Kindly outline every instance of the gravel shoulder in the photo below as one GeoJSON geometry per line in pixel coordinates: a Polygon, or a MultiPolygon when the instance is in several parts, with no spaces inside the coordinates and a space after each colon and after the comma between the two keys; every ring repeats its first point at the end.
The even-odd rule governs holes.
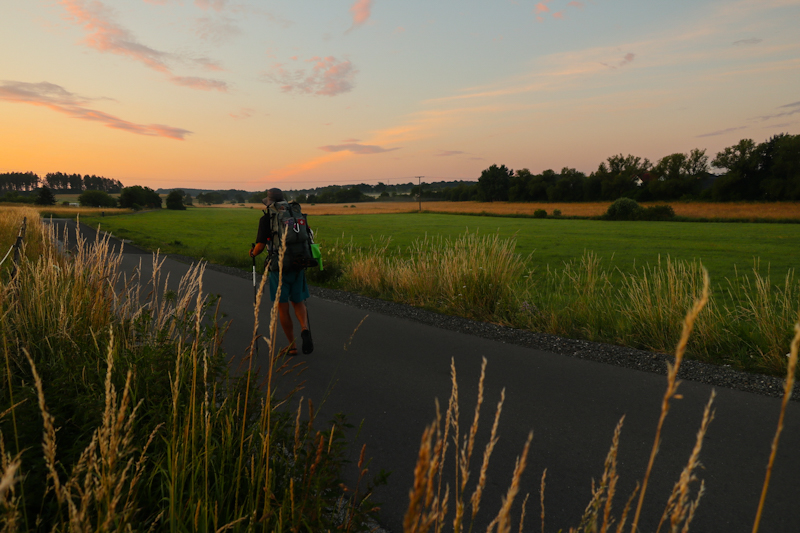
{"type": "MultiPolygon", "coordinates": [[[[465,333],[496,341],[627,368],[665,375],[667,362],[674,358],[670,355],[603,343],[564,338],[554,335],[512,328],[434,312],[404,304],[367,297],[346,291],[310,286],[312,296],[339,302],[369,311],[414,321],[443,329],[465,333]]],[[[679,371],[679,379],[691,381],[773,397],[783,397],[785,379],[772,376],[742,372],[725,366],[719,366],[692,360],[684,360],[679,371]]],[[[236,268],[209,263],[206,268],[247,279],[252,279],[252,273],[236,268]]],[[[170,254],[171,259],[187,263],[196,262],[194,258],[170,254]]],[[[800,401],[800,382],[794,386],[792,401],[800,401]]]]}

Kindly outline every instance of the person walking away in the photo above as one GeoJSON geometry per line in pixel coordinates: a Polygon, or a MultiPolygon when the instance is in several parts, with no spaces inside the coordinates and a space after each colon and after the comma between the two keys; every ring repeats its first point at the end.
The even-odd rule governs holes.
{"type": "MultiPolygon", "coordinates": [[[[304,269],[286,268],[286,259],[282,274],[281,294],[278,305],[279,321],[289,343],[282,351],[290,355],[297,355],[297,347],[293,323],[289,309],[290,302],[301,328],[302,351],[305,355],[313,352],[314,347],[309,325],[307,306],[305,302],[310,296],[304,269]]],[[[269,254],[268,258],[269,270],[268,274],[271,300],[275,301],[281,273],[278,259],[281,246],[281,228],[277,227],[279,212],[275,205],[278,201],[285,205],[283,193],[278,187],[267,190],[267,197],[262,200],[266,207],[264,214],[260,219],[255,247],[250,250],[251,257],[255,257],[267,249],[269,254]]]]}

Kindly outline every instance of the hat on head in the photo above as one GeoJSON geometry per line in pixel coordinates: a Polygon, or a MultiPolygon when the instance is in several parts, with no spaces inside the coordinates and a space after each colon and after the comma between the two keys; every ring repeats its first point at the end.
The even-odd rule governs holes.
{"type": "Polygon", "coordinates": [[[262,199],[262,203],[264,203],[267,207],[273,203],[285,200],[281,189],[277,188],[272,188],[267,191],[267,197],[262,199]]]}

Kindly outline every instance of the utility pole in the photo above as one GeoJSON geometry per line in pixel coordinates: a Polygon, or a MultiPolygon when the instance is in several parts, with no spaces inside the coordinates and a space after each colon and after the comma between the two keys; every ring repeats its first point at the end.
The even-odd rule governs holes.
{"type": "Polygon", "coordinates": [[[418,180],[418,188],[419,186],[418,193],[418,198],[419,206],[418,211],[421,212],[421,195],[422,191],[421,184],[421,179],[425,176],[417,176],[418,180]]]}

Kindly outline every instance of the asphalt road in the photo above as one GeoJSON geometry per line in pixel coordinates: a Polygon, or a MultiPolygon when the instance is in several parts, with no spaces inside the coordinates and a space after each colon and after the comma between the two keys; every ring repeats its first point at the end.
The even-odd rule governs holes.
{"type": "MultiPolygon", "coordinates": [[[[488,482],[475,531],[483,530],[497,511],[529,431],[535,432],[528,465],[513,513],[518,520],[522,498],[530,492],[525,530],[540,531],[539,486],[543,469],[547,468],[545,531],[575,528],[591,496],[591,480],[600,478],[616,422],[625,415],[619,451],[620,482],[615,507],[617,515],[646,468],[667,380],[662,376],[506,344],[380,314],[369,314],[344,304],[312,297],[309,306],[316,349],[313,354],[294,358],[306,368],[300,377],[289,376],[280,385],[286,389],[302,383],[301,395],[321,406],[320,421],[342,412],[361,430],[351,447],[353,460],[365,442],[372,472],[391,470],[390,483],[374,494],[382,504],[382,526],[394,533],[401,532],[421,434],[434,417],[434,397],[446,406],[450,391],[450,360],[455,359],[459,380],[462,429],[471,422],[482,357],[488,360],[482,421],[472,468],[474,481],[500,392],[505,387],[506,396],[488,482]]],[[[702,448],[700,477],[707,487],[691,529],[695,532],[751,532],[780,408],[779,399],[728,389],[717,389],[716,414],[702,448]]],[[[666,421],[640,524],[642,531],[654,531],[671,490],[692,450],[704,407],[713,389],[709,385],[685,381],[678,389],[684,398],[674,401],[666,421]]],[[[800,404],[790,402],[761,527],[762,532],[799,532],[800,526],[796,503],[800,500],[800,404]]],[[[204,291],[221,295],[221,308],[231,325],[223,345],[235,366],[249,345],[253,314],[253,289],[251,281],[209,269],[204,276],[204,291]]],[[[126,244],[122,268],[130,270],[141,263],[145,273],[151,266],[150,254],[126,244]]],[[[163,267],[176,283],[189,265],[167,258],[163,267]]],[[[269,321],[269,305],[266,301],[260,314],[263,325],[269,321]]],[[[351,480],[356,473],[353,465],[345,475],[351,480]]]]}

